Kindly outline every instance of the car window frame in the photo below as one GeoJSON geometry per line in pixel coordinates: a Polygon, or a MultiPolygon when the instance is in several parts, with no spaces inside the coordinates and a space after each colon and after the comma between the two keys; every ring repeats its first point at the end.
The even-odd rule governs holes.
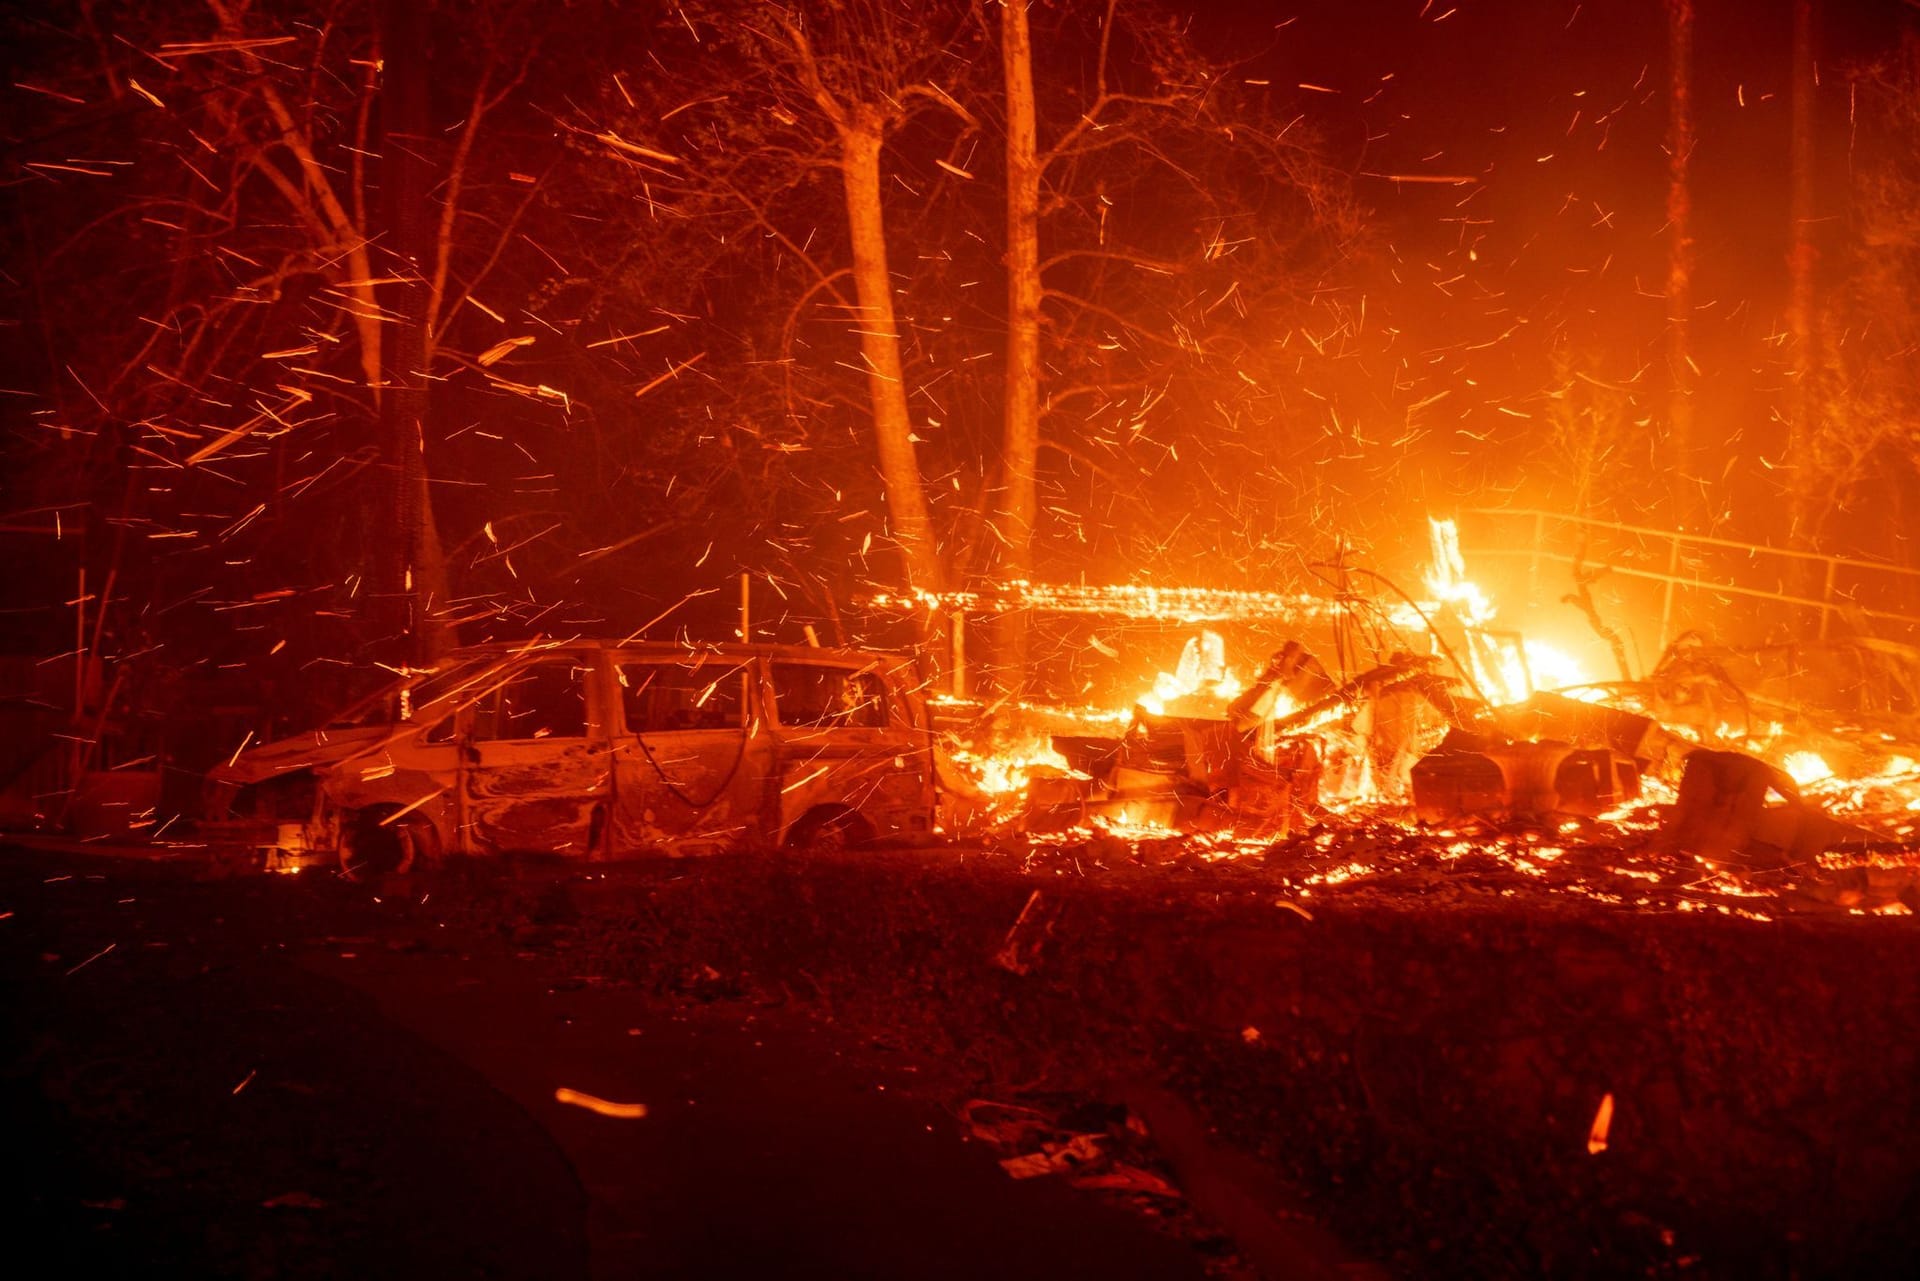
{"type": "Polygon", "coordinates": [[[859,664],[823,659],[781,657],[768,659],[766,677],[770,723],[782,730],[799,734],[842,733],[857,731],[872,733],[895,728],[894,712],[898,700],[881,662],[875,659],[859,664]],[[850,725],[830,722],[790,723],[781,718],[779,683],[774,671],[779,666],[823,668],[847,673],[847,679],[855,679],[863,675],[871,676],[879,691],[880,713],[877,724],[850,725]]]}
{"type": "Polygon", "coordinates": [[[696,734],[725,735],[735,737],[755,734],[768,723],[764,709],[770,701],[764,686],[768,676],[761,656],[695,651],[685,656],[641,653],[616,650],[608,652],[611,703],[617,707],[618,725],[611,732],[634,738],[655,738],[663,735],[696,734]],[[740,724],[721,727],[692,727],[673,729],[643,729],[632,724],[628,716],[630,687],[622,677],[624,669],[631,667],[679,668],[684,671],[697,672],[712,663],[735,667],[735,673],[746,677],[740,724]]]}
{"type": "Polygon", "coordinates": [[[598,655],[592,652],[546,650],[528,654],[502,666],[499,680],[489,685],[480,696],[463,700],[456,713],[457,720],[454,741],[475,746],[486,744],[574,743],[599,741],[604,737],[605,715],[600,706],[603,675],[598,655]],[[532,666],[568,662],[577,672],[583,685],[583,727],[580,734],[551,734],[541,737],[479,737],[475,731],[475,722],[481,707],[488,699],[499,698],[502,688],[532,666]]]}

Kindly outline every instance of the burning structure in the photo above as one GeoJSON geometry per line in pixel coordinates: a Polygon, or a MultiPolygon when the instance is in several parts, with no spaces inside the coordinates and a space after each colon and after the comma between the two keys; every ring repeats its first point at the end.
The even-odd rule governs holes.
{"type": "MultiPolygon", "coordinates": [[[[1294,632],[1254,673],[1238,675],[1221,633],[1203,625],[1184,641],[1177,661],[1122,707],[991,706],[946,702],[955,755],[986,802],[981,819],[987,831],[1039,854],[1099,837],[1107,849],[1152,847],[1159,857],[1266,858],[1359,845],[1383,857],[1344,864],[1341,880],[1390,869],[1393,854],[1425,847],[1449,853],[1509,850],[1518,869],[1535,871],[1576,844],[1665,869],[1620,872],[1582,887],[1617,899],[1621,879],[1666,877],[1692,867],[1725,885],[1756,876],[1774,886],[1852,867],[1880,866],[1882,883],[1901,886],[1920,796],[1912,746],[1873,705],[1884,702],[1884,685],[1855,681],[1853,714],[1882,728],[1872,736],[1822,728],[1839,711],[1744,691],[1723,667],[1743,660],[1682,637],[1638,680],[1627,671],[1619,634],[1601,624],[1590,598],[1574,599],[1623,668],[1619,679],[1600,679],[1569,652],[1505,625],[1491,597],[1469,574],[1454,521],[1432,520],[1423,599],[1372,573],[1347,566],[1326,597],[1109,589],[1030,589],[1016,596],[1025,606],[1091,614],[1124,609],[1186,626],[1238,610],[1294,632]],[[1316,656],[1316,647],[1338,656],[1334,671],[1316,656]]],[[[1897,673],[1905,649],[1885,642],[1864,647],[1897,673]]],[[[1909,911],[1910,890],[1876,900],[1884,911],[1909,911]]]]}

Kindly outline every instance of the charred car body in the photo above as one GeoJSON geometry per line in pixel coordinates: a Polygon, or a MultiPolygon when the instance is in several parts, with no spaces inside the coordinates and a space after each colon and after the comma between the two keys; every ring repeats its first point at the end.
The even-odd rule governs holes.
{"type": "Polygon", "coordinates": [[[936,773],[928,718],[910,659],[820,648],[573,641],[470,648],[361,702],[321,730],[247,751],[209,775],[207,836],[261,848],[273,870],[339,862],[348,871],[399,871],[449,855],[525,852],[603,858],[702,853],[757,846],[815,847],[928,836],[934,828],[936,773]]]}

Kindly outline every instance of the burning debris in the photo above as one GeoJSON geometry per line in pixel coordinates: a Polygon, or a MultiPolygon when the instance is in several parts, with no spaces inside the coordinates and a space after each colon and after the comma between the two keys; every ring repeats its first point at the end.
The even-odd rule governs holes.
{"type": "MultiPolygon", "coordinates": [[[[1920,765],[1891,751],[1900,738],[1883,732],[1876,752],[1850,747],[1862,768],[1845,778],[1826,762],[1837,747],[1793,721],[1786,702],[1744,702],[1748,728],[1758,706],[1779,717],[1757,733],[1720,715],[1743,695],[1693,637],[1683,637],[1643,681],[1596,682],[1569,653],[1502,625],[1492,600],[1468,575],[1452,522],[1434,521],[1424,601],[1349,567],[1328,599],[1288,600],[1283,623],[1300,630],[1243,681],[1221,633],[1207,627],[1188,636],[1171,671],[1162,671],[1123,709],[1020,706],[1004,716],[1010,731],[983,719],[954,737],[954,755],[983,795],[983,831],[1029,859],[1077,871],[1118,862],[1244,862],[1287,869],[1301,892],[1415,870],[1472,868],[1575,890],[1599,901],[1695,910],[1705,902],[1748,916],[1765,916],[1737,899],[1786,894],[1864,911],[1905,912],[1919,902],[1909,855],[1920,765]],[[1399,599],[1372,601],[1352,588],[1364,576],[1399,599]],[[1337,660],[1331,671],[1305,638],[1317,634],[1337,660]],[[1836,888],[1841,882],[1876,885],[1878,895],[1836,888]]],[[[1146,595],[1085,587],[1061,593],[1078,611],[1090,600],[1145,604],[1146,595]]],[[[1191,618],[1192,593],[1165,593],[1179,622],[1191,618]]],[[[1026,605],[1050,595],[1027,587],[1010,598],[1026,605]]]]}

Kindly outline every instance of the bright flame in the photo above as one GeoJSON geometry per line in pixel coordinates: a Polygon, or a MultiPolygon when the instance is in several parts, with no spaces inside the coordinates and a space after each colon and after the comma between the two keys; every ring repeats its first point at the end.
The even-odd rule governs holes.
{"type": "Polygon", "coordinates": [[[1538,690],[1553,690],[1592,683],[1593,677],[1579,660],[1555,646],[1514,634],[1490,630],[1499,613],[1484,591],[1467,576],[1455,521],[1429,518],[1431,562],[1424,584],[1436,604],[1449,606],[1466,631],[1466,661],[1483,693],[1496,705],[1522,701],[1538,690]]]}
{"type": "Polygon", "coordinates": [[[968,768],[981,792],[994,797],[1013,795],[1024,791],[1030,785],[1034,772],[1056,772],[1062,775],[1072,775],[1070,763],[1045,740],[1036,739],[986,756],[957,751],[953,757],[968,768]]]}
{"type": "Polygon", "coordinates": [[[1453,519],[1429,519],[1432,563],[1425,580],[1427,588],[1435,601],[1452,605],[1466,626],[1477,627],[1491,621],[1497,612],[1480,587],[1466,577],[1463,556],[1460,549],[1457,525],[1453,519]]]}
{"type": "MultiPolygon", "coordinates": [[[[1158,673],[1151,688],[1130,701],[1126,710],[1043,708],[1021,705],[1023,713],[1045,712],[1047,718],[1072,722],[1072,732],[1083,733],[1092,728],[1109,735],[1132,718],[1134,706],[1155,714],[1219,719],[1246,687],[1226,662],[1226,644],[1221,634],[1205,629],[1186,640],[1174,671],[1158,673]]],[[[1076,776],[1068,760],[1052,747],[1049,736],[1031,734],[992,750],[976,752],[960,746],[952,750],[950,758],[966,770],[979,791],[996,802],[1018,796],[1029,788],[1037,776],[1076,776]]],[[[1294,710],[1294,704],[1277,688],[1256,710],[1269,722],[1294,710]]],[[[1123,815],[1122,823],[1136,835],[1156,828],[1123,815]]],[[[1259,749],[1271,754],[1271,744],[1263,742],[1259,749]]]]}
{"type": "Polygon", "coordinates": [[[1187,641],[1173,673],[1161,672],[1156,676],[1153,689],[1137,698],[1138,704],[1154,715],[1167,715],[1171,707],[1175,714],[1218,714],[1244,687],[1226,663],[1224,639],[1216,632],[1204,630],[1187,641]]]}
{"type": "Polygon", "coordinates": [[[1591,675],[1580,660],[1558,648],[1529,638],[1523,642],[1528,670],[1537,689],[1553,689],[1585,684],[1591,681],[1591,675]]]}
{"type": "Polygon", "coordinates": [[[1797,784],[1804,786],[1835,777],[1834,771],[1819,754],[1809,751],[1789,752],[1782,761],[1782,768],[1797,784]]]}

